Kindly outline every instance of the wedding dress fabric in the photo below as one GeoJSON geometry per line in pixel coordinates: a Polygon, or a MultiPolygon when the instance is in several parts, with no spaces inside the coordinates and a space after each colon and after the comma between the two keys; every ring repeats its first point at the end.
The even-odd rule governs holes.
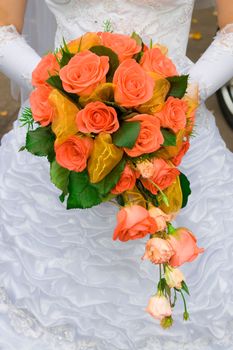
{"type": "MultiPolygon", "coordinates": [[[[112,241],[113,229],[116,223],[116,208],[108,203],[86,210],[66,210],[58,198],[59,192],[49,181],[49,165],[46,160],[18,150],[24,143],[26,131],[16,122],[12,131],[3,138],[0,150],[0,285],[0,350],[7,350],[60,350],[176,350],[231,350],[233,342],[233,282],[232,278],[233,268],[233,156],[226,148],[216,127],[213,115],[202,105],[198,112],[195,135],[191,142],[191,148],[184,160],[181,169],[190,179],[193,192],[187,206],[180,214],[175,224],[190,227],[198,238],[199,246],[205,247],[205,253],[194,262],[183,267],[192,296],[189,301],[190,321],[185,324],[182,320],[182,303],[178,304],[174,314],[175,323],[172,329],[165,331],[144,311],[150,295],[156,291],[157,270],[155,266],[140,259],[143,254],[146,239],[124,243],[112,241]]],[[[114,31],[126,33],[136,30],[146,40],[150,38],[168,46],[170,54],[182,73],[195,69],[185,55],[194,0],[136,0],[132,1],[60,0],[45,0],[57,19],[56,47],[60,45],[63,35],[67,41],[87,31],[100,31],[105,20],[110,20],[114,31]]],[[[226,54],[232,55],[229,43],[226,54]]]]}

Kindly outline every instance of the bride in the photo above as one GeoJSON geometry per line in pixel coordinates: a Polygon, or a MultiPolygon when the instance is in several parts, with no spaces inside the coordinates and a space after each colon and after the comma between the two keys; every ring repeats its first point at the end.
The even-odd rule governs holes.
{"type": "MultiPolygon", "coordinates": [[[[213,116],[202,103],[199,109],[196,125],[196,134],[191,143],[191,149],[182,164],[182,171],[191,179],[192,195],[188,205],[180,214],[177,224],[191,228],[199,240],[199,245],[205,247],[205,252],[196,262],[183,268],[192,296],[189,302],[190,322],[182,322],[182,305],[177,306],[173,328],[165,331],[144,311],[151,293],[155,291],[155,267],[141,261],[145,242],[133,241],[126,244],[112,241],[112,233],[115,222],[116,209],[108,204],[103,204],[92,209],[67,211],[57,198],[59,194],[57,190],[50,182],[47,161],[17,150],[24,144],[25,131],[17,121],[12,131],[3,138],[0,150],[0,290],[0,350],[88,349],[101,350],[155,350],[196,349],[205,350],[232,349],[233,337],[233,156],[227,149],[217,130],[213,116]]],[[[170,56],[178,66],[180,72],[190,74],[190,81],[198,84],[202,102],[233,76],[233,0],[217,0],[220,31],[209,48],[194,66],[185,56],[194,0],[44,0],[55,16],[57,23],[55,46],[60,46],[63,37],[68,41],[87,31],[100,31],[104,21],[110,20],[114,31],[128,33],[136,30],[146,41],[150,38],[168,47],[170,56]]],[[[0,0],[0,69],[22,88],[29,91],[31,75],[40,58],[20,34],[22,28],[26,0],[0,0]]],[[[42,0],[34,0],[37,6],[42,6],[42,0]]],[[[40,30],[46,33],[48,26],[40,30]]]]}

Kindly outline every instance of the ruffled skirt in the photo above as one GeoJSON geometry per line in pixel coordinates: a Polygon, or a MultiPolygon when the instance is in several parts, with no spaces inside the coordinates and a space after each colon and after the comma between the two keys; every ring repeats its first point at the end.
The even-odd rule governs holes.
{"type": "Polygon", "coordinates": [[[12,131],[3,138],[0,153],[0,283],[0,349],[45,350],[57,349],[74,350],[88,349],[109,350],[177,350],[205,350],[232,349],[233,339],[233,162],[233,155],[227,150],[215,124],[214,116],[202,106],[197,121],[196,134],[191,143],[191,149],[185,157],[181,169],[191,181],[192,193],[187,207],[180,214],[175,225],[190,227],[198,238],[199,246],[204,247],[206,251],[196,261],[182,268],[191,292],[191,297],[188,301],[190,321],[182,322],[182,303],[174,311],[174,327],[165,331],[144,311],[150,295],[156,291],[157,268],[150,263],[141,261],[146,240],[123,243],[112,241],[113,229],[116,223],[117,208],[107,203],[88,210],[66,210],[64,205],[58,200],[59,192],[51,183],[49,176],[49,165],[46,159],[33,156],[26,152],[17,152],[24,143],[25,131],[16,122],[12,131]]]}

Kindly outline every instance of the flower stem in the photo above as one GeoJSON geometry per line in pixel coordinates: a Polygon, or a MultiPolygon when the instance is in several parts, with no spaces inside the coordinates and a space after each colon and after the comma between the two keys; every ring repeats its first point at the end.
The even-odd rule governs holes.
{"type": "Polygon", "coordinates": [[[188,320],[189,318],[189,314],[187,310],[187,307],[185,298],[183,293],[181,289],[179,290],[180,292],[183,300],[184,306],[184,315],[183,313],[184,320],[188,320]]]}
{"type": "Polygon", "coordinates": [[[168,198],[159,186],[150,179],[148,179],[149,182],[153,184],[160,193],[162,197],[162,199],[166,206],[169,207],[169,202],[168,198]]]}

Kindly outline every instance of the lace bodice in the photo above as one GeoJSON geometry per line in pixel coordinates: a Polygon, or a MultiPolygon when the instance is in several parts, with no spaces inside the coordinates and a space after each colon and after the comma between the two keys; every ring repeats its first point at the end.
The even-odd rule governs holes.
{"type": "Polygon", "coordinates": [[[115,32],[128,33],[137,31],[147,43],[151,37],[154,42],[159,42],[169,47],[169,53],[172,58],[177,60],[185,55],[194,0],[120,0],[115,1],[109,0],[100,1],[94,0],[45,0],[51,10],[55,15],[58,25],[56,40],[56,46],[58,46],[64,36],[68,40],[78,36],[87,31],[97,31],[102,30],[104,21],[108,20],[111,22],[112,28],[115,32]]]}

